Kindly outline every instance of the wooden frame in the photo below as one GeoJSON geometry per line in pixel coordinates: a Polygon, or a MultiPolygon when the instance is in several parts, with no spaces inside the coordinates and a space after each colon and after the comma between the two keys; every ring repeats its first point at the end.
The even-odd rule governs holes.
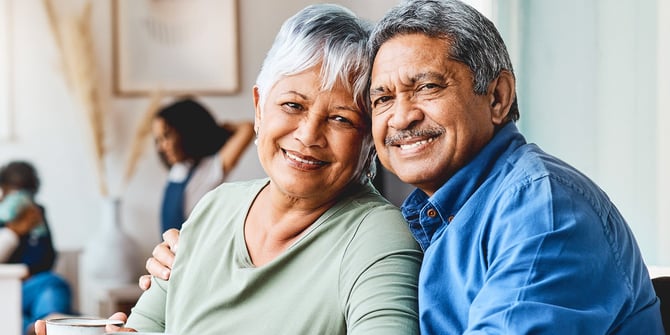
{"type": "Polygon", "coordinates": [[[113,0],[113,29],[114,88],[117,95],[147,95],[154,91],[159,90],[167,95],[191,94],[206,95],[219,95],[236,93],[239,89],[239,66],[237,7],[237,0],[113,0]]]}

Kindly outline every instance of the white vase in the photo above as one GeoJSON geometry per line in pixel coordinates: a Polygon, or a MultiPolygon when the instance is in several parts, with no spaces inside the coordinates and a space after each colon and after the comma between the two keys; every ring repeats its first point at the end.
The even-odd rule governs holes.
{"type": "Polygon", "coordinates": [[[133,241],[123,230],[121,222],[121,203],[119,198],[112,197],[103,199],[101,222],[98,230],[86,244],[82,257],[82,273],[97,286],[108,287],[117,287],[137,282],[137,273],[138,263],[136,246],[133,241]]]}

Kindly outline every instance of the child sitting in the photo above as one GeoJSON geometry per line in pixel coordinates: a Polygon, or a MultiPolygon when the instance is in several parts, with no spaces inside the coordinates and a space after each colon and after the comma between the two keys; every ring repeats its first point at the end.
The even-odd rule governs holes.
{"type": "Polygon", "coordinates": [[[24,263],[28,268],[29,274],[22,284],[22,306],[23,324],[26,334],[32,333],[34,322],[51,314],[71,314],[71,295],[70,288],[65,280],[51,271],[55,261],[56,256],[47,222],[44,213],[44,208],[35,202],[34,198],[39,188],[39,179],[33,166],[28,162],[17,161],[8,164],[0,169],[0,260],[4,263],[24,263]]]}

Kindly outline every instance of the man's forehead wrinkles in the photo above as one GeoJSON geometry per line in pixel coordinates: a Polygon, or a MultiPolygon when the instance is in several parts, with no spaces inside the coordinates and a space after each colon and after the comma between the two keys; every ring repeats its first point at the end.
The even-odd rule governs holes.
{"type": "Polygon", "coordinates": [[[416,85],[416,83],[426,80],[440,80],[444,78],[444,75],[434,71],[425,71],[421,72],[400,72],[396,74],[384,77],[383,79],[375,81],[371,86],[370,93],[387,92],[391,87],[404,86],[410,87],[416,85]]]}

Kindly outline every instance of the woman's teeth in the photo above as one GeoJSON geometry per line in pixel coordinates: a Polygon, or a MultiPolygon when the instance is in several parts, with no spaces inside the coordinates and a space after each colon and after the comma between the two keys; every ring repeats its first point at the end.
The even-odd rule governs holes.
{"type": "Polygon", "coordinates": [[[299,157],[287,151],[286,154],[290,159],[306,164],[319,165],[323,164],[323,162],[319,161],[317,161],[307,160],[299,157]]]}

